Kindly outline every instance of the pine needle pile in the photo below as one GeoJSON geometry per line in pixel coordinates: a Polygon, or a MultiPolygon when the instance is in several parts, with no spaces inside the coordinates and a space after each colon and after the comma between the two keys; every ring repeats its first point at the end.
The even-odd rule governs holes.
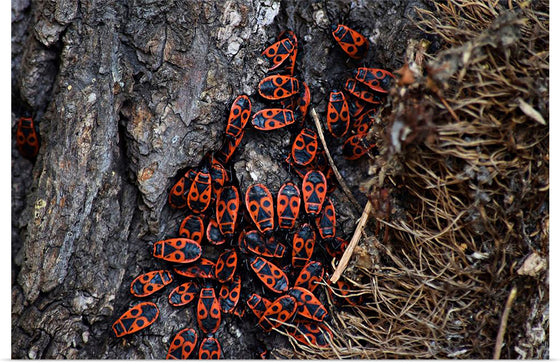
{"type": "Polygon", "coordinates": [[[396,72],[400,76],[377,126],[369,134],[379,147],[380,155],[372,159],[371,176],[363,185],[375,210],[343,276],[357,285],[356,293],[364,298],[359,307],[336,307],[331,327],[335,336],[331,347],[323,350],[300,346],[293,341],[293,352],[281,349],[276,353],[283,357],[336,359],[341,358],[379,359],[384,358],[503,358],[540,359],[549,357],[548,285],[549,159],[549,19],[547,2],[450,1],[434,4],[432,10],[418,10],[419,26],[430,40],[441,42],[437,55],[430,55],[428,40],[410,40],[406,66],[396,72]]]}

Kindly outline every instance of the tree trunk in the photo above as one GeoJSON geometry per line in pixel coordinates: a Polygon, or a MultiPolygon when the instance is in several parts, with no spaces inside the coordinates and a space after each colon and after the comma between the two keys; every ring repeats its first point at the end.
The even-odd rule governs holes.
{"type": "MultiPolygon", "coordinates": [[[[61,0],[39,1],[13,0],[12,5],[12,127],[23,112],[31,114],[38,125],[42,144],[35,163],[22,159],[12,147],[12,205],[13,209],[12,246],[12,358],[93,358],[97,359],[164,358],[173,333],[188,325],[196,326],[192,309],[173,310],[162,295],[155,299],[161,309],[160,320],[149,329],[123,340],[115,338],[110,325],[135,301],[128,292],[132,278],[157,266],[149,251],[152,242],[176,235],[182,214],[167,206],[167,194],[184,168],[197,165],[205,154],[221,145],[225,123],[233,98],[244,93],[252,96],[254,110],[261,107],[254,90],[268,68],[258,57],[282,29],[293,29],[303,47],[297,66],[300,76],[311,88],[312,106],[323,115],[330,88],[341,87],[343,73],[349,68],[342,63],[333,67],[332,57],[343,58],[329,37],[329,23],[343,21],[356,26],[370,37],[373,46],[366,63],[391,70],[401,67],[407,40],[419,32],[409,20],[415,6],[425,6],[420,2],[370,0],[352,9],[343,1],[300,2],[263,0],[232,1],[173,1],[127,0],[123,1],[61,0]]],[[[281,156],[290,137],[279,133],[274,136],[248,131],[233,168],[244,184],[261,178],[249,172],[259,169],[276,171],[265,176],[273,189],[277,189],[287,174],[281,156]]],[[[219,332],[225,358],[255,358],[260,333],[252,325],[228,318],[219,332]]],[[[362,175],[366,174],[368,164],[358,163],[340,169],[356,191],[362,175]]],[[[351,233],[351,215],[340,221],[347,233],[351,233]]],[[[288,345],[281,336],[270,340],[268,346],[288,345]]],[[[336,204],[347,203],[341,197],[336,204]]]]}

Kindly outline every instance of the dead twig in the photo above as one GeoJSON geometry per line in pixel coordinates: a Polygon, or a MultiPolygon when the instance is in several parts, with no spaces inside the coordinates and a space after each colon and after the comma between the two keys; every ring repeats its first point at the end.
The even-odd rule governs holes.
{"type": "Polygon", "coordinates": [[[372,209],[372,203],[368,200],[366,205],[361,216],[352,238],[341,259],[330,280],[332,283],[336,283],[345,269],[348,263],[357,244],[361,237],[363,228],[367,222],[370,213],[372,209]]]}
{"type": "Polygon", "coordinates": [[[344,181],[337,168],[331,156],[325,140],[321,125],[317,114],[314,108],[311,108],[310,114],[313,119],[320,139],[328,159],[330,165],[334,173],[336,178],[340,185],[343,191],[356,209],[356,211],[360,211],[361,207],[344,181]]]}
{"type": "Polygon", "coordinates": [[[513,304],[517,292],[517,288],[513,287],[506,302],[506,304],[502,315],[499,329],[495,345],[493,359],[496,360],[500,358],[501,349],[506,328],[507,324],[507,320],[513,304]]]}

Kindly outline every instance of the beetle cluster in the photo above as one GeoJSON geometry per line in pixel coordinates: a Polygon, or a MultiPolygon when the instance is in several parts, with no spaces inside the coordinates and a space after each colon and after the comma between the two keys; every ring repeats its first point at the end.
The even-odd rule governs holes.
{"type": "MultiPolygon", "coordinates": [[[[251,119],[252,103],[246,95],[238,96],[233,102],[226,125],[224,141],[220,149],[205,156],[198,167],[189,169],[172,188],[167,202],[173,209],[187,209],[188,213],[180,225],[178,237],[159,241],[153,244],[152,256],[170,264],[170,268],[145,273],[133,280],[130,289],[132,296],[147,297],[178,279],[182,282],[169,293],[168,300],[173,307],[181,307],[197,300],[196,314],[199,330],[205,333],[198,350],[199,359],[221,358],[221,347],[215,335],[225,314],[243,317],[248,307],[263,331],[281,330],[305,345],[326,346],[333,334],[324,322],[329,319],[328,311],[319,298],[323,296],[317,289],[326,277],[323,262],[330,257],[340,257],[348,243],[336,233],[336,214],[334,205],[328,195],[336,187],[332,171],[318,143],[316,131],[305,126],[306,114],[311,100],[309,88],[304,81],[294,77],[298,47],[297,36],[290,30],[281,33],[276,42],[261,53],[270,63],[269,74],[258,83],[258,93],[265,100],[276,104],[255,112],[251,119]],[[295,135],[286,161],[301,179],[302,184],[286,181],[274,195],[261,183],[251,184],[242,195],[236,176],[229,167],[231,159],[240,143],[249,120],[254,129],[268,131],[287,127],[295,135]],[[262,288],[259,292],[242,290],[242,280],[246,274],[256,277],[262,288]]],[[[350,116],[368,118],[386,88],[390,73],[383,71],[381,75],[370,69],[358,69],[352,82],[348,81],[345,88],[354,97],[348,104],[343,92],[332,92],[328,106],[328,128],[334,137],[346,136],[349,130],[363,130],[350,123],[350,116]]],[[[138,331],[152,324],[160,313],[155,303],[142,302],[124,313],[113,325],[114,334],[118,337],[138,331]]],[[[349,28],[338,24],[331,33],[344,51],[354,58],[363,56],[368,47],[366,39],[349,28]]],[[[194,328],[185,328],[176,334],[170,344],[167,358],[187,359],[197,348],[198,334],[194,328]]],[[[351,305],[358,303],[358,299],[345,296],[351,286],[340,279],[333,287],[325,285],[333,300],[339,301],[341,295],[351,305]]],[[[364,152],[353,150],[352,158],[357,158],[370,150],[368,145],[364,152]]],[[[354,134],[363,138],[365,132],[359,131],[354,134]]]]}
{"type": "MultiPolygon", "coordinates": [[[[379,106],[383,101],[383,97],[387,94],[394,75],[383,69],[360,67],[353,71],[353,77],[347,79],[344,85],[344,91],[334,90],[330,93],[327,108],[327,126],[331,135],[336,138],[346,137],[342,150],[343,157],[350,160],[358,159],[374,148],[375,144],[368,143],[366,135],[373,122],[379,106]]],[[[340,24],[332,27],[332,35],[345,53],[353,59],[360,59],[364,57],[369,47],[365,37],[351,28],[340,24]]]]}

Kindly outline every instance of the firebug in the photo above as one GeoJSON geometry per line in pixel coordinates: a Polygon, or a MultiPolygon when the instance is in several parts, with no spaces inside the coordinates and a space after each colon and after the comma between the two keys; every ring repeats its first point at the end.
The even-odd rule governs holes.
{"type": "Polygon", "coordinates": [[[159,310],[156,304],[151,302],[141,302],[127,311],[116,320],[112,327],[113,330],[116,336],[119,337],[136,332],[145,328],[155,322],[159,315],[159,310]]]}
{"type": "Polygon", "coordinates": [[[334,238],[336,231],[336,214],[334,206],[330,198],[327,197],[322,210],[320,214],[316,218],[316,224],[320,235],[322,239],[334,238]]]}
{"type": "Polygon", "coordinates": [[[231,108],[226,128],[226,136],[234,140],[239,138],[247,123],[250,117],[251,111],[251,102],[246,95],[239,95],[234,101],[231,108]]]}
{"type": "Polygon", "coordinates": [[[272,231],[274,228],[274,212],[273,199],[271,194],[267,187],[262,184],[252,184],[247,188],[245,196],[245,204],[251,218],[260,232],[264,233],[268,231],[272,231]]]}
{"type": "Polygon", "coordinates": [[[206,230],[206,236],[209,242],[213,245],[220,245],[224,243],[225,243],[225,237],[222,233],[218,224],[215,220],[211,218],[208,223],[206,230]]]}
{"type": "Polygon", "coordinates": [[[256,257],[254,256],[249,258],[250,265],[253,270],[257,275],[260,280],[272,291],[278,293],[282,293],[288,291],[288,279],[285,273],[279,268],[275,265],[265,259],[261,257],[256,257]]]}
{"type": "Polygon", "coordinates": [[[320,347],[325,347],[329,346],[329,341],[332,341],[333,333],[324,323],[302,320],[294,320],[294,326],[287,327],[287,332],[298,341],[305,345],[314,345],[320,347]]]}
{"type": "Polygon", "coordinates": [[[214,277],[221,283],[232,280],[234,275],[237,268],[238,257],[236,252],[233,248],[225,251],[221,253],[216,262],[215,266],[214,277]]]}
{"type": "Polygon", "coordinates": [[[218,341],[215,337],[207,337],[202,340],[199,350],[199,360],[207,359],[218,360],[221,358],[221,347],[218,341]]]}
{"type": "Polygon", "coordinates": [[[268,47],[262,52],[262,56],[266,58],[270,63],[269,72],[277,68],[282,65],[294,50],[294,46],[289,38],[285,38],[276,42],[268,47]]]}
{"type": "Polygon", "coordinates": [[[294,227],[299,214],[301,202],[300,189],[292,182],[285,182],[280,188],[277,195],[277,204],[278,226],[282,229],[291,229],[294,227]]]}
{"type": "Polygon", "coordinates": [[[292,244],[292,266],[297,268],[305,265],[310,259],[313,253],[316,238],[315,233],[309,224],[305,223],[298,228],[295,233],[293,237],[292,244]]]}
{"type": "Polygon", "coordinates": [[[372,108],[353,121],[352,128],[356,134],[363,135],[367,134],[370,127],[374,124],[375,120],[375,116],[377,112],[377,108],[372,108]]]}
{"type": "Polygon", "coordinates": [[[344,158],[350,160],[354,160],[358,159],[364,155],[370,150],[377,146],[374,144],[370,144],[366,139],[365,135],[356,134],[350,137],[345,141],[343,145],[342,152],[344,158]]]}
{"type": "Polygon", "coordinates": [[[296,121],[292,110],[286,109],[271,108],[269,109],[264,109],[257,112],[253,115],[252,122],[253,127],[259,130],[267,131],[282,128],[292,124],[296,121]]]}
{"type": "Polygon", "coordinates": [[[263,257],[276,258],[282,258],[287,248],[282,244],[276,241],[272,236],[267,238],[263,236],[260,232],[256,230],[251,231],[247,232],[243,235],[242,248],[245,251],[250,251],[258,255],[263,257]]]}
{"type": "Polygon", "coordinates": [[[166,286],[172,282],[173,278],[170,272],[166,270],[157,270],[142,274],[134,279],[131,284],[130,291],[133,296],[140,297],[145,297],[150,295],[158,291],[166,286]]]}
{"type": "Polygon", "coordinates": [[[333,257],[337,257],[338,258],[342,256],[348,244],[348,242],[342,238],[337,236],[333,239],[329,239],[325,240],[326,249],[329,255],[333,257]]]}
{"type": "Polygon", "coordinates": [[[201,244],[205,231],[204,227],[204,223],[201,217],[197,215],[187,215],[180,225],[179,233],[179,237],[188,239],[193,240],[199,244],[201,244]]]}
{"type": "Polygon", "coordinates": [[[283,67],[290,76],[294,75],[295,68],[298,49],[298,41],[297,37],[293,31],[289,30],[285,30],[279,34],[278,39],[280,40],[286,38],[290,40],[294,48],[283,65],[283,67]]]}
{"type": "Polygon", "coordinates": [[[229,185],[224,187],[218,196],[216,204],[216,221],[222,234],[226,237],[230,237],[234,234],[237,222],[238,214],[240,207],[240,197],[238,189],[234,185],[229,185]]]}
{"type": "Polygon", "coordinates": [[[293,286],[305,288],[312,292],[314,291],[318,284],[323,278],[324,273],[324,269],[321,263],[317,261],[313,261],[309,260],[301,270],[293,286]]]}
{"type": "Polygon", "coordinates": [[[214,158],[212,159],[210,171],[212,191],[212,197],[215,198],[217,197],[228,180],[228,176],[227,172],[222,164],[214,158]]]}
{"type": "Polygon", "coordinates": [[[381,69],[369,68],[361,67],[356,70],[354,70],[353,75],[355,79],[363,83],[369,87],[373,90],[377,92],[384,93],[388,93],[389,89],[391,85],[391,80],[396,78],[393,74],[388,71],[381,69]]]}
{"type": "Polygon", "coordinates": [[[322,321],[328,317],[328,313],[326,309],[315,295],[310,291],[304,288],[300,287],[292,287],[288,292],[288,294],[295,298],[297,303],[297,314],[305,318],[317,321],[322,321]]]}
{"type": "Polygon", "coordinates": [[[190,278],[207,278],[214,279],[214,269],[215,263],[207,258],[201,258],[194,263],[187,266],[174,267],[174,271],[178,274],[185,277],[190,278]]]}
{"type": "Polygon", "coordinates": [[[38,154],[40,142],[38,134],[36,131],[34,123],[32,118],[21,117],[18,121],[17,125],[16,134],[16,145],[18,150],[22,156],[28,159],[33,160],[36,156],[38,154]]]}
{"type": "Polygon", "coordinates": [[[166,359],[176,359],[178,360],[183,359],[187,359],[196,347],[198,336],[195,330],[191,328],[185,328],[176,334],[171,343],[167,354],[166,359]]]}
{"type": "Polygon", "coordinates": [[[320,213],[323,204],[326,197],[327,189],[327,182],[323,173],[316,170],[308,171],[303,179],[302,186],[302,192],[304,204],[306,212],[312,215],[316,215],[320,213]]]}
{"type": "Polygon", "coordinates": [[[367,39],[361,34],[354,30],[342,24],[332,25],[332,34],[334,38],[339,45],[345,53],[349,56],[354,59],[360,59],[364,57],[367,52],[369,47],[369,43],[367,39]]]}
{"type": "Polygon", "coordinates": [[[304,127],[296,137],[292,145],[292,153],[293,161],[298,164],[304,166],[310,164],[314,159],[316,155],[318,147],[317,134],[312,130],[304,127]]]}
{"type": "Polygon", "coordinates": [[[177,182],[170,191],[168,199],[169,205],[173,208],[177,209],[181,209],[187,206],[187,200],[186,196],[195,177],[197,172],[193,169],[189,169],[177,182]]]}
{"type": "Polygon", "coordinates": [[[239,275],[237,275],[229,282],[223,283],[220,288],[219,295],[219,301],[221,309],[223,313],[232,313],[236,307],[238,303],[240,298],[241,288],[241,279],[239,275]]]}
{"type": "Polygon", "coordinates": [[[227,164],[239,146],[243,138],[245,132],[243,129],[236,138],[225,138],[223,143],[220,149],[216,154],[216,158],[223,164],[227,164]]]}
{"type": "Polygon", "coordinates": [[[275,300],[266,310],[261,317],[258,322],[261,327],[264,331],[268,332],[274,328],[279,327],[282,323],[286,322],[293,317],[296,312],[297,308],[297,304],[295,298],[289,295],[284,295],[275,300]]]}
{"type": "Polygon", "coordinates": [[[175,263],[188,263],[196,261],[202,254],[202,250],[200,244],[193,240],[185,238],[172,238],[154,243],[153,248],[153,256],[163,260],[175,263]]]}
{"type": "Polygon", "coordinates": [[[327,107],[327,126],[332,136],[339,138],[344,136],[348,131],[350,123],[350,118],[348,104],[343,92],[339,91],[332,91],[329,97],[329,101],[327,107]]]}
{"type": "Polygon", "coordinates": [[[210,206],[212,188],[211,185],[211,176],[209,172],[207,167],[202,167],[197,174],[189,190],[187,197],[187,203],[192,212],[199,213],[203,212],[210,206]]]}
{"type": "Polygon", "coordinates": [[[258,91],[261,96],[266,99],[271,100],[278,100],[286,98],[294,95],[299,92],[299,81],[295,78],[291,76],[283,75],[270,75],[261,80],[258,86],[258,91]]]}
{"type": "Polygon", "coordinates": [[[247,306],[252,310],[256,317],[260,319],[265,311],[269,308],[272,303],[272,302],[268,300],[268,299],[257,294],[253,293],[247,301],[247,306]]]}
{"type": "Polygon", "coordinates": [[[363,299],[363,296],[353,292],[353,288],[350,283],[345,280],[340,278],[337,282],[329,286],[327,291],[333,300],[339,303],[343,301],[353,306],[360,305],[363,299]]]}
{"type": "Polygon", "coordinates": [[[221,311],[219,303],[213,287],[206,287],[201,289],[197,307],[197,320],[199,328],[205,333],[208,334],[215,333],[218,329],[221,322],[221,311]]]}
{"type": "Polygon", "coordinates": [[[200,291],[200,289],[196,282],[190,281],[182,284],[174,288],[170,293],[168,297],[168,301],[172,306],[177,307],[186,305],[194,300],[200,291]]]}
{"type": "Polygon", "coordinates": [[[344,87],[346,91],[347,91],[354,96],[370,104],[382,104],[382,97],[364,85],[352,78],[349,78],[346,82],[344,87]]]}

